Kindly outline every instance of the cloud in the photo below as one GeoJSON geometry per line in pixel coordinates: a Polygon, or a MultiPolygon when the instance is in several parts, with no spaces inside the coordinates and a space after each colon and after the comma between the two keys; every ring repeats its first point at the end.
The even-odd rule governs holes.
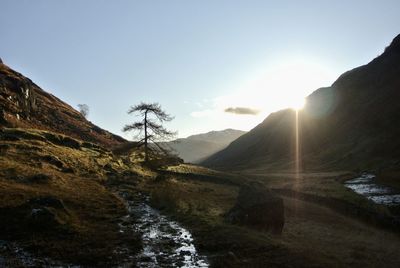
{"type": "Polygon", "coordinates": [[[261,112],[260,111],[260,110],[247,107],[230,107],[223,110],[227,113],[231,113],[239,115],[256,115],[261,112]]]}

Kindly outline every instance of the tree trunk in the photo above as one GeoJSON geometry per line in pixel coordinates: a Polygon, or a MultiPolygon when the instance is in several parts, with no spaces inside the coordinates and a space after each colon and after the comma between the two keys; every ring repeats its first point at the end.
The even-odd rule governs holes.
{"type": "Polygon", "coordinates": [[[146,109],[145,114],[144,123],[145,139],[144,143],[145,149],[145,162],[147,163],[149,161],[148,152],[148,143],[147,126],[147,112],[148,112],[146,109]]]}

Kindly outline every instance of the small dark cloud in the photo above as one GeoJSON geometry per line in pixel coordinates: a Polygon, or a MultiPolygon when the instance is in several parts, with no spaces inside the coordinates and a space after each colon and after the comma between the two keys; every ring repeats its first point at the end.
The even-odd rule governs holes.
{"type": "Polygon", "coordinates": [[[225,112],[230,113],[241,115],[257,115],[260,111],[256,109],[245,107],[229,107],[224,110],[225,112]]]}

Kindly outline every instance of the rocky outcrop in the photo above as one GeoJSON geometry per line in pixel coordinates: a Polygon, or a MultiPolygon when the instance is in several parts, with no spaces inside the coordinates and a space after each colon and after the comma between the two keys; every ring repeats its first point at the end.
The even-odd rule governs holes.
{"type": "Polygon", "coordinates": [[[225,217],[228,222],[233,224],[244,225],[263,231],[269,231],[276,234],[281,234],[284,226],[284,211],[283,200],[266,189],[246,186],[241,188],[235,205],[227,214],[225,217]]]}
{"type": "Polygon", "coordinates": [[[17,206],[5,207],[0,208],[1,218],[2,220],[0,224],[1,228],[11,234],[19,228],[28,233],[33,232],[43,232],[60,231],[66,227],[69,217],[69,213],[61,200],[51,196],[44,196],[33,198],[17,206]]]}

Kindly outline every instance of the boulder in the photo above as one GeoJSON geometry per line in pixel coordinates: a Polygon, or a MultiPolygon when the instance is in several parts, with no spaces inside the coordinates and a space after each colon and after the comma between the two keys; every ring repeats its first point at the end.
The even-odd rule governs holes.
{"type": "Polygon", "coordinates": [[[284,210],[283,199],[275,195],[268,190],[261,187],[255,188],[257,187],[244,186],[240,190],[234,207],[226,214],[225,218],[229,223],[248,226],[263,231],[269,231],[275,234],[281,234],[284,226],[284,210]]]}
{"type": "Polygon", "coordinates": [[[33,227],[45,228],[49,228],[60,225],[59,224],[56,214],[50,209],[47,207],[43,207],[39,208],[33,208],[30,213],[28,219],[30,223],[34,225],[33,227]]]}
{"type": "Polygon", "coordinates": [[[69,214],[61,200],[51,196],[44,196],[30,199],[20,205],[5,207],[0,207],[0,237],[17,236],[25,237],[26,235],[30,235],[35,232],[55,232],[59,233],[67,230],[69,219],[69,214]]]}

